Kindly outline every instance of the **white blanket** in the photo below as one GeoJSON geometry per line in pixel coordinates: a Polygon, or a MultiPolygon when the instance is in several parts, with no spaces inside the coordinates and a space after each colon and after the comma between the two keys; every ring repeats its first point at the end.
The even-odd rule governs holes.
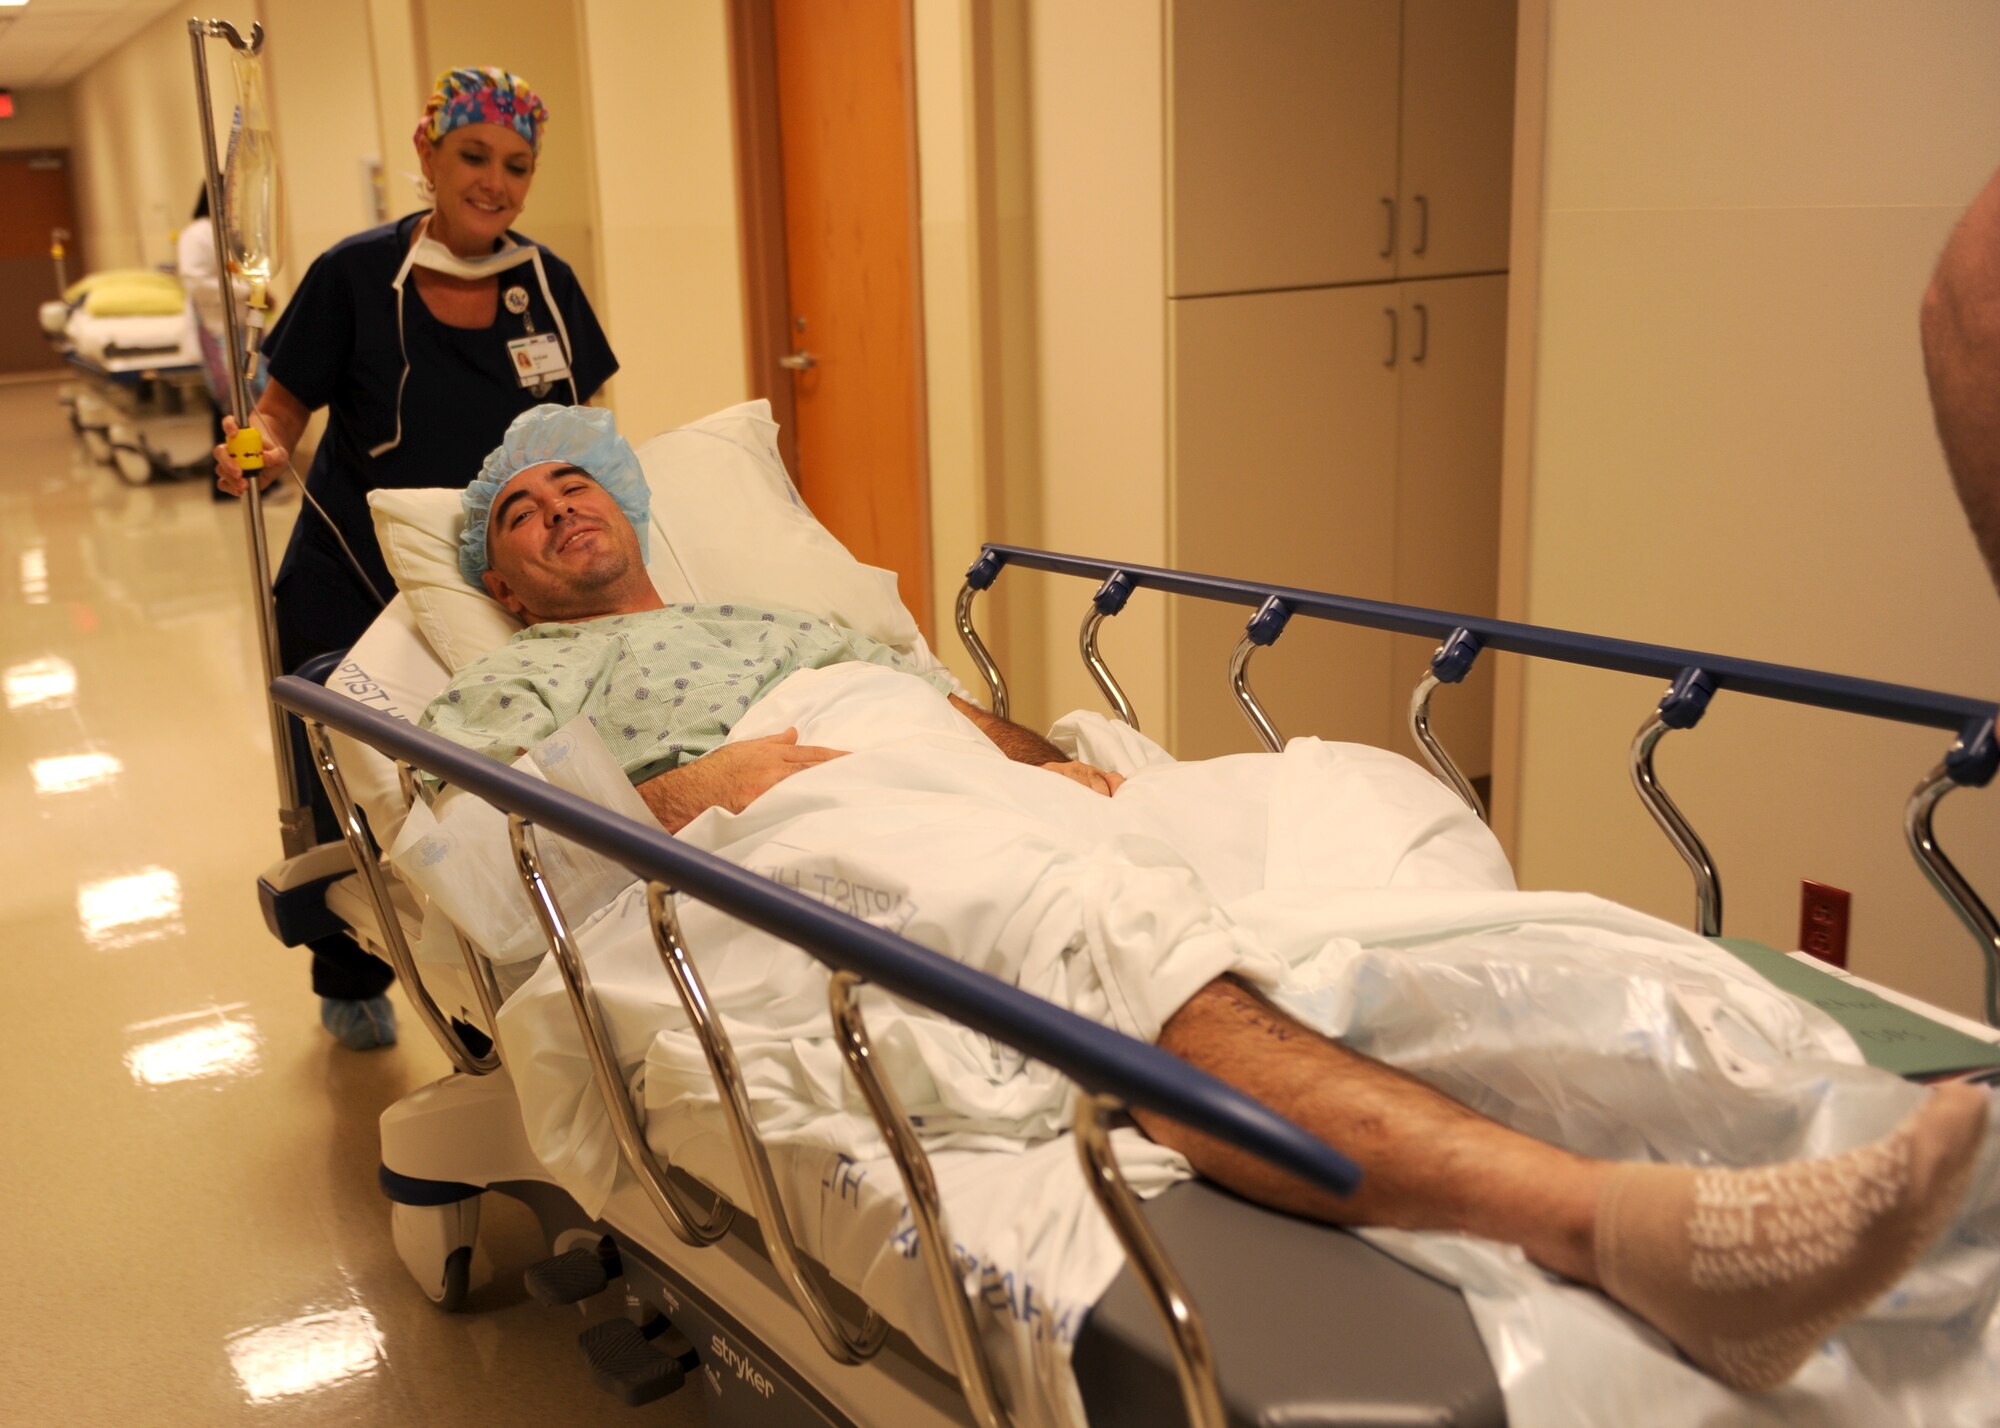
{"type": "MultiPolygon", "coordinates": [[[[1183,999],[1224,970],[1258,982],[1309,1024],[1414,1072],[1501,1121],[1593,1155],[1746,1163],[1861,1144],[1892,1127],[1921,1093],[1865,1068],[1840,1029],[1691,934],[1590,896],[1518,893],[1491,835],[1435,780],[1394,754],[1298,739],[1282,754],[1177,765],[1133,733],[1088,717],[1074,721],[1090,756],[1133,772],[1115,800],[1002,757],[919,681],[863,666],[797,674],[750,711],[735,739],[799,727],[802,740],[857,752],[785,781],[738,816],[710,811],[682,838],[1119,1029],[1150,1039],[1183,999]]],[[[1513,1250],[1456,1236],[1375,1234],[1388,1249],[1466,1288],[1517,1425],[1679,1422],[1986,1423],[2000,1392],[2000,1332],[1994,1313],[2000,1241],[2000,1134],[1993,1135],[1961,1224],[1900,1288],[1775,1395],[1746,1401],[1681,1364],[1653,1334],[1594,1293],[1549,1279],[1513,1250]]],[[[1078,1320],[1115,1274],[1120,1257],[1073,1170],[1067,1084],[988,1038],[871,994],[869,1024],[884,1066],[939,1159],[947,1211],[994,1346],[1006,1396],[1024,1422],[1058,1421],[1073,1400],[1064,1367],[1078,1320]]],[[[830,1040],[823,972],[802,953],[684,901],[685,935],[735,1043],[766,1137],[789,1148],[779,1171],[803,1246],[942,1359],[894,1173],[830,1040]]],[[[580,938],[656,1148],[743,1203],[704,1063],[651,946],[636,889],[599,912],[580,938]]],[[[615,1153],[554,968],[544,967],[503,1010],[501,1032],[536,1150],[587,1210],[601,1204],[617,1172],[615,1153]]],[[[1128,1136],[1124,1154],[1142,1184],[1155,1190],[1187,1171],[1175,1156],[1128,1136]]]]}

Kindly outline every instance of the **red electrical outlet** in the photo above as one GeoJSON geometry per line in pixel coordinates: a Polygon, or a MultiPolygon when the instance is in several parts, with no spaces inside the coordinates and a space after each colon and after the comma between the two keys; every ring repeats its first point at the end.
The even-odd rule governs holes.
{"type": "Polygon", "coordinates": [[[1802,880],[1801,916],[1799,945],[1802,950],[1836,967],[1846,969],[1851,896],[1848,891],[1810,880],[1802,880]]]}

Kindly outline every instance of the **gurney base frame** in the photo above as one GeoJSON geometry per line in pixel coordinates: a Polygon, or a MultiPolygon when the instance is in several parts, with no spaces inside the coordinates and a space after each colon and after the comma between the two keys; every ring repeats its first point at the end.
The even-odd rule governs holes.
{"type": "Polygon", "coordinates": [[[723,1240],[697,1251],[663,1232],[640,1239],[625,1227],[658,1225],[649,1200],[624,1176],[600,1219],[593,1219],[549,1177],[526,1144],[510,1079],[504,1070],[480,1078],[456,1073],[411,1093],[383,1113],[381,1127],[385,1189],[399,1181],[462,1186],[477,1193],[448,1205],[395,1205],[397,1248],[426,1296],[452,1310],[447,1262],[461,1230],[468,1249],[478,1222],[478,1194],[498,1191],[533,1211],[552,1251],[609,1236],[617,1246],[626,1291],[636,1302],[664,1313],[697,1348],[706,1421],[715,1428],[754,1423],[765,1428],[831,1428],[889,1423],[920,1428],[960,1428],[970,1422],[956,1382],[898,1333],[868,1365],[845,1368],[825,1360],[766,1258],[754,1221],[741,1214],[723,1240]],[[821,1376],[816,1382],[796,1372],[808,1364],[821,1376]]]}

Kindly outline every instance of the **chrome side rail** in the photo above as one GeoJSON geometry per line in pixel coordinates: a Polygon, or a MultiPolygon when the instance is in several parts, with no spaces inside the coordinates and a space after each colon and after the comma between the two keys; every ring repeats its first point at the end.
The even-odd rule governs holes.
{"type": "Polygon", "coordinates": [[[1120,571],[1113,573],[1093,596],[1092,606],[1081,626],[1079,641],[1081,655],[1095,683],[1113,707],[1117,717],[1135,732],[1140,726],[1134,708],[1103,659],[1098,647],[1099,630],[1105,620],[1121,612],[1135,587],[1129,577],[1120,571]]]}
{"type": "MultiPolygon", "coordinates": [[[[479,954],[455,924],[449,924],[480,1005],[488,1032],[494,1043],[492,1054],[498,1055],[498,1009],[502,999],[490,962],[479,954]]],[[[398,758],[394,761],[406,816],[418,798],[414,769],[407,761],[398,758]]]]}
{"type": "Polygon", "coordinates": [[[517,813],[508,814],[509,833],[519,875],[529,897],[564,982],[591,1066],[593,1077],[624,1160],[670,1228],[685,1243],[696,1248],[711,1244],[727,1231],[734,1209],[720,1196],[705,1216],[698,1216],[684,1201],[681,1191],[673,1185],[646,1142],[643,1130],[618,1065],[614,1045],[594,996],[588,973],[560,907],[545,879],[536,847],[534,825],[517,813]]]}
{"type": "Polygon", "coordinates": [[[1411,696],[1408,718],[1413,737],[1435,775],[1456,793],[1484,823],[1491,820],[1477,792],[1430,730],[1429,707],[1431,696],[1441,684],[1459,684],[1471,670],[1483,644],[1469,629],[1457,628],[1433,654],[1427,672],[1411,696]]]}
{"type": "Polygon", "coordinates": [[[473,1075],[486,1075],[500,1068],[500,1058],[493,1047],[480,1057],[470,1051],[425,987],[406,939],[372,842],[337,764],[327,728],[313,719],[302,720],[309,746],[322,783],[332,803],[349,853],[360,875],[381,928],[382,939],[396,973],[421,1018],[459,1071],[473,1075]]]}
{"type": "Polygon", "coordinates": [[[898,1168],[932,1293],[969,1410],[980,1428],[1003,1428],[1010,1421],[1001,1408],[959,1268],[932,1166],[891,1086],[878,1073],[856,993],[862,980],[853,973],[833,970],[829,982],[829,1006],[840,1049],[898,1168]]]}
{"type": "Polygon", "coordinates": [[[1461,799],[1483,821],[1488,821],[1488,813],[1478,795],[1455,762],[1433,734],[1430,727],[1429,708],[1431,696],[1442,683],[1433,672],[1427,671],[1413,692],[1409,709],[1409,726],[1420,750],[1435,775],[1461,799]]]}
{"type": "Polygon", "coordinates": [[[1705,711],[1715,687],[1699,669],[1687,669],[1676,678],[1656,710],[1643,722],[1630,751],[1630,770],[1636,791],[1694,876],[1697,900],[1696,931],[1707,938],[1722,935],[1722,894],[1716,870],[1708,850],[1656,778],[1652,760],[1658,743],[1670,729],[1694,727],[1705,711]]]}
{"type": "Polygon", "coordinates": [[[1005,679],[974,626],[971,613],[973,600],[978,590],[985,588],[969,579],[962,588],[956,602],[956,628],[962,643],[977,665],[988,687],[991,711],[997,718],[1009,718],[1010,703],[1005,679]]]}
{"type": "Polygon", "coordinates": [[[1905,827],[1908,843],[1923,872],[1972,935],[1982,955],[1984,971],[1984,1019],[1989,1026],[2000,1027],[2000,926],[1987,906],[1937,844],[1931,821],[1938,802],[1957,784],[1948,761],[1941,763],[1920,782],[1906,806],[1905,827]]]}
{"type": "Polygon", "coordinates": [[[1107,617],[1105,613],[1093,607],[1087,614],[1081,627],[1079,639],[1081,655],[1095,683],[1111,704],[1118,719],[1136,731],[1139,727],[1135,710],[1103,659],[1098,648],[1098,629],[1107,617]]]}
{"type": "Polygon", "coordinates": [[[1226,1428],[1213,1351],[1202,1320],[1171,1261],[1143,1219],[1139,1201],[1118,1169],[1110,1135],[1108,1119],[1124,1109],[1116,1098],[1078,1090],[1074,1123],[1075,1136],[1088,1187],[1111,1226],[1136,1274],[1163,1319],[1173,1352],[1183,1398],[1192,1428],[1226,1428]]]}
{"type": "Polygon", "coordinates": [[[1276,753],[1282,750],[1284,741],[1249,686],[1247,672],[1249,661],[1259,647],[1247,634],[1239,642],[1231,654],[1228,670],[1231,690],[1240,708],[1269,752],[1276,753]]]}
{"type": "Polygon", "coordinates": [[[859,1327],[851,1329],[842,1322],[818,1284],[814,1282],[799,1251],[765,1147],[757,1131],[746,1083],[726,1032],[687,951],[674,906],[672,888],[650,879],[647,886],[649,920],[655,945],[705,1055],[738,1162],[770,1258],[793,1301],[827,1355],[841,1364],[857,1364],[874,1355],[886,1340],[887,1324],[870,1309],[859,1327]]]}
{"type": "Polygon", "coordinates": [[[1246,632],[1231,654],[1228,669],[1230,686],[1237,703],[1268,751],[1275,753],[1282,751],[1284,740],[1250,688],[1247,675],[1249,661],[1257,649],[1274,644],[1290,618],[1289,608],[1276,597],[1267,598],[1246,627],[1246,632]]]}

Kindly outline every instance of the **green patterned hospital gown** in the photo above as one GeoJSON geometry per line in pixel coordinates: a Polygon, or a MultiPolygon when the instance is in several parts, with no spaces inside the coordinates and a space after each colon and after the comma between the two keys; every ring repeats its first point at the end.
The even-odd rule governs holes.
{"type": "MultiPolygon", "coordinates": [[[[531,626],[460,672],[424,713],[422,725],[466,748],[509,762],[580,714],[586,714],[635,784],[715,749],[748,707],[796,670],[863,661],[921,674],[915,662],[867,636],[806,613],[744,605],[682,605],[655,611],[604,617],[575,624],[550,623],[531,626]]],[[[945,692],[951,688],[947,674],[921,675],[945,692]]]]}

